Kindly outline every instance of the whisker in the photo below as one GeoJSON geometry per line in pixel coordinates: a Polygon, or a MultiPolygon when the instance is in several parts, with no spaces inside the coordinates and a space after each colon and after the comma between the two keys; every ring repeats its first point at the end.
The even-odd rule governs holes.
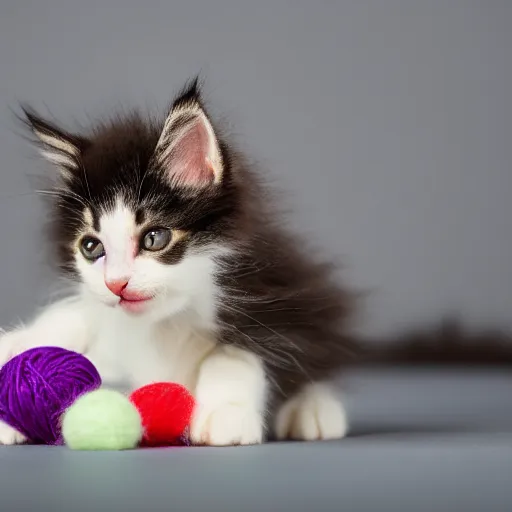
{"type": "Polygon", "coordinates": [[[93,201],[92,200],[92,198],[88,180],[87,173],[85,167],[81,161],[80,164],[80,168],[81,168],[85,183],[89,199],[89,202],[93,201]]]}
{"type": "Polygon", "coordinates": [[[73,199],[81,204],[86,208],[90,206],[87,201],[83,198],[77,194],[71,191],[59,188],[54,190],[36,190],[35,192],[40,195],[54,197],[61,199],[68,198],[73,199]]]}
{"type": "Polygon", "coordinates": [[[294,364],[305,375],[309,378],[309,377],[304,369],[293,355],[277,347],[268,348],[263,342],[263,338],[258,341],[255,340],[235,326],[220,320],[220,324],[224,324],[227,328],[235,330],[249,340],[254,347],[261,352],[269,355],[272,366],[280,367],[284,369],[290,368],[290,363],[294,364]],[[285,364],[275,364],[280,361],[285,364]]]}
{"type": "Polygon", "coordinates": [[[294,348],[302,352],[302,350],[293,343],[293,341],[288,338],[280,333],[251,316],[244,312],[236,308],[224,305],[224,307],[233,312],[240,315],[244,316],[257,323],[261,327],[271,332],[288,343],[294,348]]]}
{"type": "MultiPolygon", "coordinates": [[[[142,187],[147,174],[149,166],[144,170],[144,172],[141,179],[139,181],[138,192],[137,196],[137,200],[138,204],[140,202],[142,187]]],[[[140,165],[140,158],[138,164],[139,162],[138,168],[140,165]]]]}

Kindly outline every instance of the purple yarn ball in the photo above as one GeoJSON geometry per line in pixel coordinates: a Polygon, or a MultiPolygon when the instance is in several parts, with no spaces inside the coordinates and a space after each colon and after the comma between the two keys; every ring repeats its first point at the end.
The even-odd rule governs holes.
{"type": "Polygon", "coordinates": [[[0,419],[13,427],[26,436],[29,442],[36,444],[62,444],[61,431],[61,415],[81,395],[101,386],[101,377],[93,364],[84,356],[75,352],[55,347],[42,347],[28,350],[11,359],[0,370],[0,419]]]}

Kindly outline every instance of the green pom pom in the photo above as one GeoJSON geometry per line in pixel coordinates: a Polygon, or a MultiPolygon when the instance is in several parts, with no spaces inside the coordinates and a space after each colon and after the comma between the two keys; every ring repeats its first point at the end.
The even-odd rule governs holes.
{"type": "Polygon", "coordinates": [[[132,449],[136,447],[141,439],[143,432],[142,422],[137,410],[127,397],[117,391],[105,389],[99,389],[82,396],[67,410],[63,417],[62,424],[62,434],[66,445],[73,450],[115,450],[132,449]]]}

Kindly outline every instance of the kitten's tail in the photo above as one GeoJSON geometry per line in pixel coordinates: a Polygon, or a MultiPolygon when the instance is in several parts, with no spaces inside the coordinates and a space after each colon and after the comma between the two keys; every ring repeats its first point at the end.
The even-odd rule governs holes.
{"type": "Polygon", "coordinates": [[[385,366],[423,366],[427,365],[444,366],[486,366],[508,368],[512,367],[512,336],[500,330],[490,330],[475,332],[469,332],[458,320],[448,319],[431,328],[409,332],[393,339],[379,340],[374,340],[366,344],[358,359],[358,364],[385,366]]]}

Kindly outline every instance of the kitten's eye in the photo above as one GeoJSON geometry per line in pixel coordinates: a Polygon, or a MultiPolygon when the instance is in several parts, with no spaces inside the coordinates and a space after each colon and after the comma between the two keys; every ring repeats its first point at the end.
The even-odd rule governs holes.
{"type": "Polygon", "coordinates": [[[170,231],[165,229],[152,229],[145,234],[142,240],[142,248],[149,251],[158,251],[163,249],[170,243],[172,236],[170,231]]]}
{"type": "Polygon", "coordinates": [[[101,241],[95,238],[91,237],[85,237],[80,244],[80,249],[82,254],[88,261],[94,261],[105,255],[104,247],[101,241]]]}

